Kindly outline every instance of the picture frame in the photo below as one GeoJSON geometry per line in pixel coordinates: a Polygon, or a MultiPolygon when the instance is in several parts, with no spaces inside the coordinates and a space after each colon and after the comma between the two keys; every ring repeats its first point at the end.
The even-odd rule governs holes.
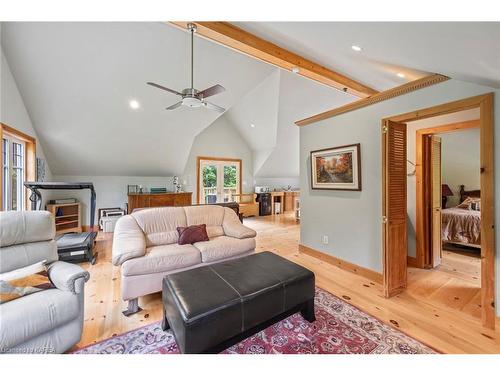
{"type": "Polygon", "coordinates": [[[361,176],[361,150],[360,143],[317,150],[310,151],[311,174],[311,188],[314,190],[333,190],[362,191],[361,176]]]}
{"type": "Polygon", "coordinates": [[[127,185],[127,194],[135,194],[139,193],[139,185],[127,185]]]}

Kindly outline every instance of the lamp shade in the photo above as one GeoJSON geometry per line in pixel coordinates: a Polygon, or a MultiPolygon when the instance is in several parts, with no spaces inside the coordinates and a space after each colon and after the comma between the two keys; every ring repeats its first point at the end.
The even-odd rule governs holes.
{"type": "Polygon", "coordinates": [[[442,184],[442,196],[445,197],[453,196],[454,195],[450,188],[447,184],[442,184]]]}

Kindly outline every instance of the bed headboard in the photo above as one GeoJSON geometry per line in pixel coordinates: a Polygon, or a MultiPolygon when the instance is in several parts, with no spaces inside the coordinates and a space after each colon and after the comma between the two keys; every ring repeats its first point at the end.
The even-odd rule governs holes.
{"type": "Polygon", "coordinates": [[[467,197],[473,197],[480,198],[480,190],[474,190],[466,191],[464,185],[460,185],[460,203],[464,201],[467,197]]]}

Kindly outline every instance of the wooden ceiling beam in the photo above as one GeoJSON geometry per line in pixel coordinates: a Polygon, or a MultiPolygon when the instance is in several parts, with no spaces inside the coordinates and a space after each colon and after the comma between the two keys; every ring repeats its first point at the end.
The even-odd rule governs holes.
{"type": "MultiPolygon", "coordinates": [[[[189,21],[197,26],[197,34],[225,46],[255,58],[289,71],[297,70],[297,74],[361,98],[366,98],[379,92],[359,82],[298,55],[279,46],[256,36],[227,22],[201,22],[189,21]]],[[[187,31],[187,22],[174,21],[176,22],[169,22],[187,31]]]]}

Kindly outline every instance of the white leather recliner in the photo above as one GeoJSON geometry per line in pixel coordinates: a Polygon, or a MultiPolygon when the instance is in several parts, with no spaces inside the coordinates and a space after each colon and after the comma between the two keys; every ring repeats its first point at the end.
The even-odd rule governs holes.
{"type": "Polygon", "coordinates": [[[59,261],[56,244],[54,240],[55,234],[54,218],[48,211],[8,211],[0,213],[0,273],[6,273],[45,260],[48,265],[48,276],[55,288],[33,293],[11,301],[0,304],[0,353],[63,353],[80,341],[83,326],[84,304],[84,284],[89,278],[89,273],[77,265],[59,261]]]}

